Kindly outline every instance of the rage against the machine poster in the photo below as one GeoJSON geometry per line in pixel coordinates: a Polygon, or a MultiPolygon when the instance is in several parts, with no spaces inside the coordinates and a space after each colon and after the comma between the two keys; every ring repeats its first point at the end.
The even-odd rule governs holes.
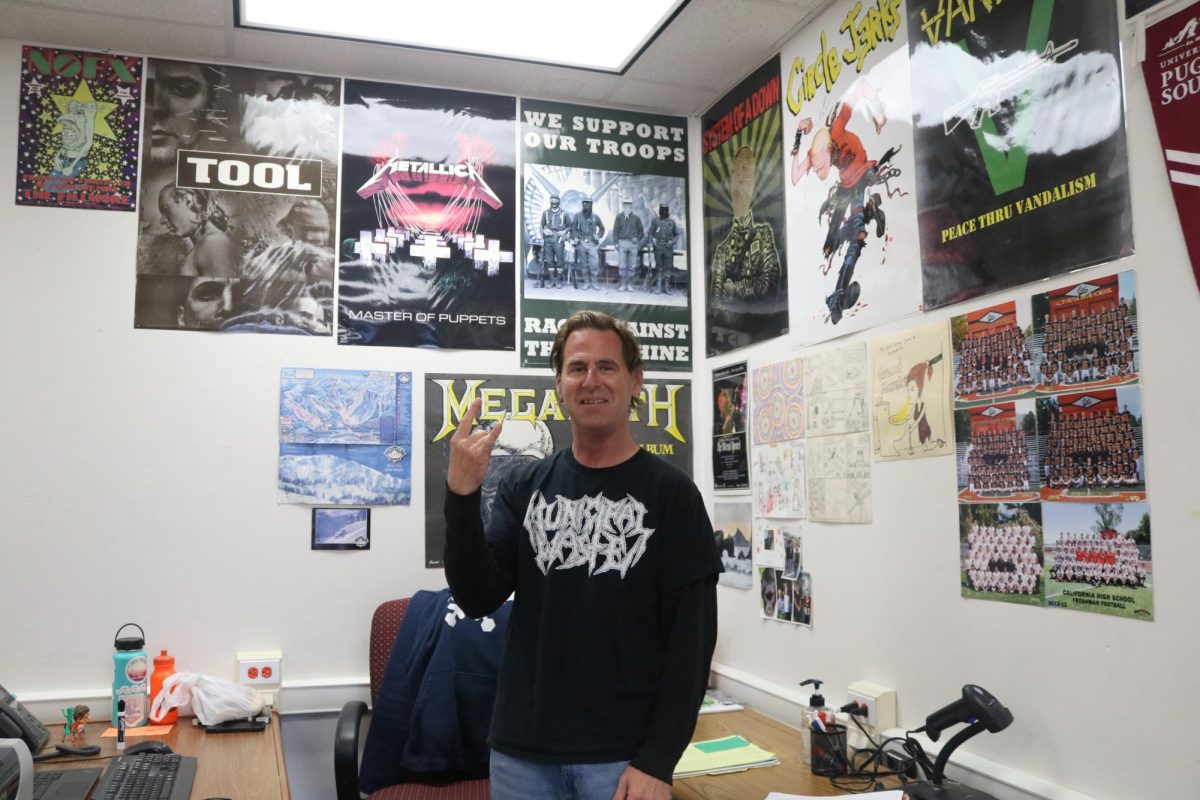
{"type": "Polygon", "coordinates": [[[965,4],[939,0],[909,0],[908,15],[918,207],[925,307],[935,308],[1058,273],[1115,259],[1133,251],[1118,17],[1114,4],[1034,0],[965,4]]]}
{"type": "Polygon", "coordinates": [[[652,370],[690,370],[691,362],[690,270],[687,243],[687,126],[685,118],[521,99],[521,134],[523,158],[521,248],[521,364],[527,367],[546,366],[559,322],[581,308],[599,308],[628,323],[640,340],[646,367],[652,370]]]}
{"type": "Polygon", "coordinates": [[[839,0],[783,48],[782,63],[785,92],[783,135],[787,200],[789,284],[792,338],[801,345],[868,328],[920,311],[921,295],[906,22],[899,0],[877,0],[869,4],[839,0]]]}
{"type": "Polygon", "coordinates": [[[788,331],[787,261],[785,249],[782,159],[780,58],[776,55],[703,114],[704,227],[706,284],[707,353],[711,356],[782,335],[788,331]]]}
{"type": "Polygon", "coordinates": [[[95,209],[134,210],[141,89],[142,58],[138,57],[62,50],[24,45],[22,51],[16,204],[95,209]]]}
{"type": "Polygon", "coordinates": [[[142,143],[135,327],[331,335],[332,331],[333,281],[333,224],[336,207],[339,78],[149,58],[146,67],[145,131],[142,143]]]}
{"type": "MultiPolygon", "coordinates": [[[[429,374],[425,384],[425,449],[426,567],[441,567],[445,527],[443,507],[450,441],[465,412],[476,398],[483,400],[478,424],[489,427],[504,419],[502,431],[494,446],[481,493],[485,525],[501,478],[517,466],[544,458],[572,444],[571,424],[556,391],[553,376],[429,374]]],[[[692,392],[690,379],[647,380],[637,409],[631,413],[631,430],[640,447],[665,459],[689,475],[693,473],[692,414],[692,392]]]]}
{"type": "Polygon", "coordinates": [[[513,247],[515,156],[515,99],[511,97],[361,81],[347,81],[345,97],[338,326],[340,344],[509,350],[514,347],[513,247]]]}

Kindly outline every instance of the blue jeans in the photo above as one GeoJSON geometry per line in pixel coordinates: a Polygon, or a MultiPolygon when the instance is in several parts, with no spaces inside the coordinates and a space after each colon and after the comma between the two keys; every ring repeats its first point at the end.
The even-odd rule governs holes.
{"type": "Polygon", "coordinates": [[[560,764],[533,762],[508,756],[493,750],[490,756],[490,800],[613,800],[620,777],[630,763],[626,761],[596,764],[560,764]]]}

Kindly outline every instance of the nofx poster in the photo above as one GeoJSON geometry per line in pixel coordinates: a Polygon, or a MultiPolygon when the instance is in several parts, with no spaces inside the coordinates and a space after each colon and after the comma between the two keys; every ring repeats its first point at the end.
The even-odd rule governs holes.
{"type": "MultiPolygon", "coordinates": [[[[486,525],[501,478],[516,467],[545,457],[572,444],[571,424],[555,390],[552,376],[429,374],[425,386],[425,449],[426,567],[442,567],[445,526],[443,508],[450,439],[473,400],[481,398],[482,406],[477,424],[489,427],[504,419],[504,426],[495,444],[482,489],[482,511],[486,525]]],[[[631,434],[643,449],[660,456],[691,476],[693,472],[692,415],[692,393],[690,379],[645,382],[640,405],[631,415],[631,434]]]]}
{"type": "Polygon", "coordinates": [[[1196,280],[1200,286],[1200,186],[1200,148],[1195,123],[1200,113],[1200,77],[1197,73],[1197,55],[1200,51],[1200,9],[1189,7],[1146,29],[1146,57],[1142,67],[1171,184],[1171,188],[1196,280]]]}
{"type": "Polygon", "coordinates": [[[348,80],[345,93],[338,333],[339,344],[510,350],[514,347],[514,265],[515,97],[348,80]]]}
{"type": "Polygon", "coordinates": [[[336,206],[339,79],[255,69],[149,59],[146,68],[145,132],[142,143],[135,327],[328,335],[332,333],[333,277],[333,222],[336,206]]]}
{"type": "Polygon", "coordinates": [[[25,45],[22,49],[16,204],[115,210],[134,210],[140,109],[142,61],[141,57],[60,50],[25,45]]]}
{"type": "Polygon", "coordinates": [[[788,333],[788,298],[785,248],[782,158],[780,61],[778,56],[767,62],[702,115],[704,194],[703,202],[706,282],[707,354],[715,355],[788,333]]]}
{"type": "Polygon", "coordinates": [[[521,364],[527,367],[546,366],[559,322],[581,308],[597,308],[627,323],[640,340],[647,370],[682,371],[691,370],[690,270],[687,243],[687,119],[521,99],[522,175],[521,273],[522,301],[521,364]]]}
{"type": "Polygon", "coordinates": [[[782,49],[785,101],[783,133],[787,199],[789,285],[792,335],[797,344],[808,344],[879,325],[919,311],[921,296],[906,21],[899,0],[879,0],[866,4],[842,0],[827,10],[782,49]]]}
{"type": "Polygon", "coordinates": [[[1115,259],[1133,252],[1118,19],[1115,6],[1047,0],[1012,0],[1002,3],[956,3],[943,0],[909,0],[908,11],[918,209],[925,308],[935,308],[1058,273],[1115,259]]]}

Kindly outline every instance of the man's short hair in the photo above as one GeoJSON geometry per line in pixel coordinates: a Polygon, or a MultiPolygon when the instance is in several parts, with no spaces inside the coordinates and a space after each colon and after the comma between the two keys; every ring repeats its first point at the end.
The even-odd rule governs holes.
{"type": "MultiPolygon", "coordinates": [[[[632,372],[644,366],[638,341],[627,325],[604,312],[591,310],[580,310],[567,319],[560,327],[557,333],[551,350],[550,363],[556,376],[560,375],[563,367],[563,357],[566,341],[572,333],[582,330],[612,331],[620,338],[623,357],[627,369],[632,372]]],[[[638,398],[633,398],[630,405],[631,409],[636,408],[638,398]]]]}

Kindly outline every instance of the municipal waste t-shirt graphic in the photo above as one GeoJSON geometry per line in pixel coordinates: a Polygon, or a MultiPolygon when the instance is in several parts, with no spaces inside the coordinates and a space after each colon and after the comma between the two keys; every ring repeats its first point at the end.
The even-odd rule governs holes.
{"type": "Polygon", "coordinates": [[[535,492],[527,507],[524,526],[529,535],[538,568],[546,575],[551,568],[568,569],[585,566],[590,577],[613,570],[619,571],[621,579],[640,560],[655,529],[645,527],[646,506],[628,493],[623,499],[613,500],[601,494],[574,499],[558,496],[549,501],[541,492],[535,492]]]}

